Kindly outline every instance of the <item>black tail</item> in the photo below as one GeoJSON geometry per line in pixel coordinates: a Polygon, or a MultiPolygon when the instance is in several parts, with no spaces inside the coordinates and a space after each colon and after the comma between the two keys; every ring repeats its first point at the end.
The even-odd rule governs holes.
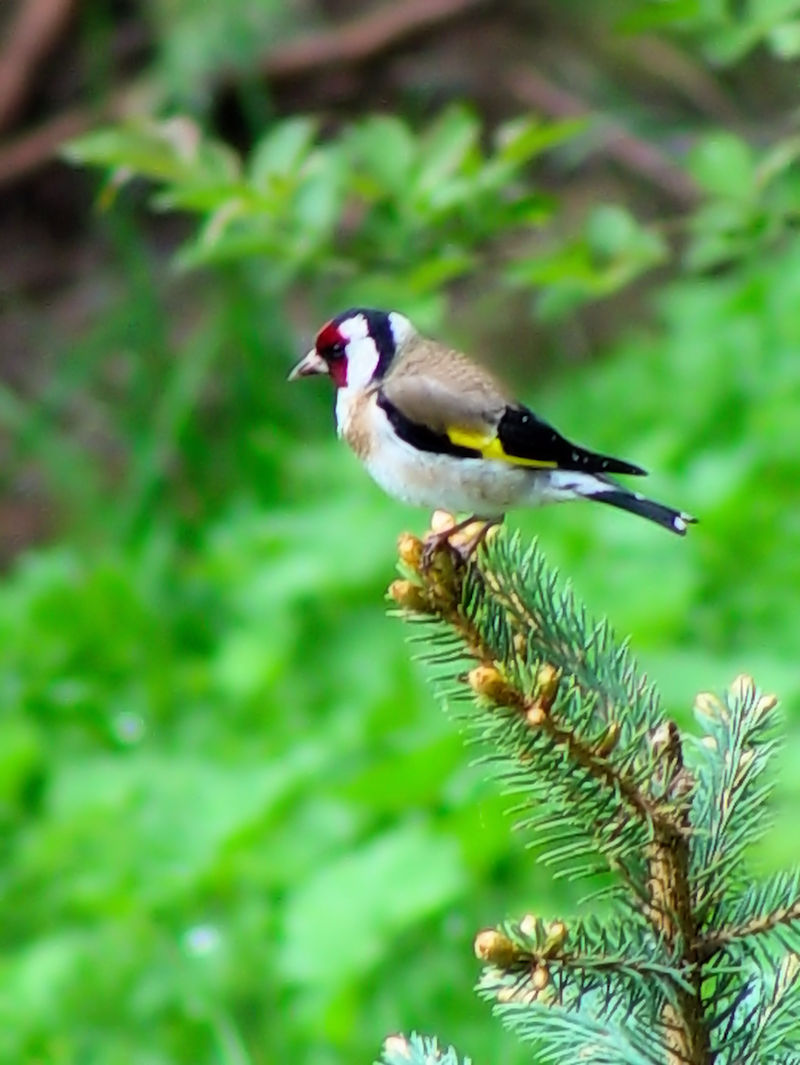
{"type": "Polygon", "coordinates": [[[593,492],[589,498],[637,514],[658,524],[681,536],[685,535],[689,524],[696,523],[697,519],[684,512],[678,511],[649,499],[637,493],[631,493],[622,489],[613,488],[608,490],[593,492]]]}

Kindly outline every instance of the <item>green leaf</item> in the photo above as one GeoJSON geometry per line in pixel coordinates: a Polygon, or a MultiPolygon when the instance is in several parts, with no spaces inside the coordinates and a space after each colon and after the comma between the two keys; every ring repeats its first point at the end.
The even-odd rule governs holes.
{"type": "Polygon", "coordinates": [[[462,276],[475,266],[475,257],[465,252],[444,252],[440,255],[431,257],[421,262],[407,274],[407,282],[411,288],[421,293],[438,289],[451,280],[462,276]]]}
{"type": "Polygon", "coordinates": [[[157,181],[190,181],[196,184],[224,184],[239,177],[240,169],[238,158],[228,147],[214,140],[206,139],[198,125],[186,117],[178,117],[158,123],[131,124],[97,130],[68,142],[62,150],[68,160],[112,168],[124,168],[134,173],[157,181]]]}
{"type": "Polygon", "coordinates": [[[190,180],[169,186],[167,190],[154,195],[151,202],[156,210],[182,210],[211,215],[210,223],[217,214],[227,217],[246,212],[254,201],[249,189],[244,183],[209,184],[195,182],[190,180]]]}
{"type": "Polygon", "coordinates": [[[211,263],[222,263],[258,257],[268,257],[275,261],[274,265],[288,265],[286,259],[289,254],[286,236],[278,229],[273,218],[267,215],[250,216],[243,202],[229,201],[215,213],[210,216],[195,238],[184,244],[176,256],[176,264],[181,269],[188,269],[211,263]]]}
{"type": "Polygon", "coordinates": [[[428,196],[434,193],[444,195],[442,186],[451,181],[476,150],[480,131],[480,125],[475,115],[464,107],[454,106],[445,111],[423,135],[420,145],[414,191],[428,196]]]}
{"type": "Polygon", "coordinates": [[[339,220],[346,192],[346,159],[342,150],[327,148],[315,153],[304,173],[295,193],[292,210],[297,227],[297,233],[301,243],[311,242],[314,246],[322,239],[332,234],[339,220]]]}
{"type": "Polygon", "coordinates": [[[592,255],[601,261],[610,260],[627,253],[636,245],[640,237],[642,230],[628,211],[616,205],[600,205],[590,212],[585,229],[586,238],[592,255]]]}
{"type": "Polygon", "coordinates": [[[23,715],[6,715],[3,728],[4,738],[0,756],[0,825],[4,825],[7,819],[26,813],[34,803],[37,790],[42,782],[46,763],[40,737],[32,722],[27,721],[23,715]]]}
{"type": "Polygon", "coordinates": [[[753,246],[753,241],[748,232],[753,216],[750,205],[737,200],[721,200],[710,202],[700,207],[693,217],[691,227],[691,239],[685,254],[686,266],[693,270],[706,270],[741,257],[753,246]]]}
{"type": "Polygon", "coordinates": [[[287,177],[295,174],[306,159],[317,134],[318,124],[316,120],[309,118],[295,117],[280,122],[266,133],[256,144],[251,154],[248,169],[249,180],[258,189],[268,188],[275,177],[287,177]]]}
{"type": "Polygon", "coordinates": [[[400,195],[407,186],[408,176],[416,154],[415,140],[407,125],[398,117],[381,115],[368,117],[353,127],[347,135],[347,144],[353,158],[356,171],[362,172],[375,182],[375,194],[389,192],[400,195]]]}
{"type": "Polygon", "coordinates": [[[690,172],[699,185],[711,195],[736,200],[746,200],[752,197],[755,187],[755,162],[752,150],[746,142],[733,134],[720,132],[706,137],[694,148],[689,159],[690,172]]]}
{"type": "Polygon", "coordinates": [[[516,283],[548,286],[538,300],[539,313],[548,318],[561,316],[587,299],[605,296],[619,289],[641,273],[663,261],[667,253],[664,241],[657,232],[641,225],[623,208],[613,205],[601,205],[590,212],[585,224],[583,238],[556,247],[550,252],[517,262],[509,267],[508,277],[516,283]]]}
{"type": "Polygon", "coordinates": [[[544,151],[573,139],[585,131],[589,121],[584,118],[569,119],[557,122],[543,123],[534,118],[522,117],[503,124],[499,129],[495,137],[498,157],[502,160],[518,166],[537,156],[544,151]]]}
{"type": "Polygon", "coordinates": [[[795,59],[800,53],[800,20],[792,20],[773,27],[768,34],[768,42],[774,54],[783,60],[795,59]]]}
{"type": "Polygon", "coordinates": [[[690,26],[700,18],[701,0],[651,0],[651,2],[641,5],[636,5],[633,10],[620,18],[616,24],[616,29],[623,33],[633,34],[662,29],[668,29],[683,24],[690,26]]]}

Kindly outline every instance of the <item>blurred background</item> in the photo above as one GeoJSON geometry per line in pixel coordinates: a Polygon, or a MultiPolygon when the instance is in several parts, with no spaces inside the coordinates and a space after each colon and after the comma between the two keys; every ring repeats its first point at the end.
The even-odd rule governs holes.
{"type": "Polygon", "coordinates": [[[798,101],[800,0],[512,0],[141,0],[7,0],[0,14],[0,562],[0,821],[0,1059],[7,1062],[166,1065],[370,1062],[389,1031],[434,1031],[478,1062],[517,1063],[528,1058],[474,997],[473,933],[509,915],[569,913],[586,886],[556,884],[530,858],[501,797],[436,702],[399,621],[384,615],[398,532],[424,529],[428,517],[387,500],[335,438],[327,381],[287,387],[284,377],[323,319],[353,303],[393,307],[500,369],[539,412],[581,442],[650,468],[649,493],[701,517],[685,541],[623,514],[577,506],[512,516],[508,524],[539,540],[594,614],[608,616],[663,693],[666,712],[689,727],[695,692],[724,685],[743,669],[784,700],[788,735],[779,766],[775,830],[753,860],[766,870],[797,861],[800,739],[800,428],[800,199],[798,101]]]}

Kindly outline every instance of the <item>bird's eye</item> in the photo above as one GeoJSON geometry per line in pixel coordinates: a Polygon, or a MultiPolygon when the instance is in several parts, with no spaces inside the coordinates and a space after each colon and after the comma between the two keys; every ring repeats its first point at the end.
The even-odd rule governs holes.
{"type": "Polygon", "coordinates": [[[327,359],[331,359],[335,360],[343,357],[345,353],[345,346],[343,342],[337,342],[330,345],[325,349],[324,355],[327,359]]]}

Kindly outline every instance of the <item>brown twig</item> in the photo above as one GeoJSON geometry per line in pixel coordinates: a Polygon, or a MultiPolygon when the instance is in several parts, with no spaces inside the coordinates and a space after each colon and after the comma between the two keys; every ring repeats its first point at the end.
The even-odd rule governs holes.
{"type": "MultiPolygon", "coordinates": [[[[323,69],[336,65],[353,65],[364,62],[405,44],[416,36],[460,17],[485,4],[487,0],[406,0],[386,5],[328,30],[308,35],[266,55],[256,66],[266,80],[274,83],[289,82],[315,76],[323,69]]],[[[24,177],[54,158],[63,141],[87,131],[98,122],[121,117],[127,110],[126,102],[132,97],[131,85],[126,85],[112,93],[100,106],[92,108],[78,106],[53,117],[37,128],[10,141],[0,148],[0,186],[24,177]]],[[[229,71],[219,74],[217,88],[223,88],[238,78],[238,74],[229,71]]]]}
{"type": "Polygon", "coordinates": [[[649,78],[663,83],[672,92],[680,95],[698,111],[717,125],[740,127],[742,123],[742,115],[733,102],[733,95],[728,95],[715,75],[713,65],[704,63],[665,35],[641,34],[625,40],[616,54],[634,65],[649,78]]]}
{"type": "Polygon", "coordinates": [[[661,1017],[666,1032],[668,1065],[706,1065],[711,1059],[707,1032],[705,1028],[701,994],[702,972],[692,947],[696,927],[691,905],[689,882],[689,844],[680,824],[656,825],[649,855],[649,885],[651,904],[648,918],[656,931],[674,954],[682,953],[689,975],[691,989],[676,987],[675,1004],[669,1002],[664,1006],[661,1017]]]}
{"type": "Polygon", "coordinates": [[[60,146],[69,139],[87,131],[98,118],[108,118],[112,112],[108,109],[99,112],[86,108],[75,108],[60,113],[35,129],[8,142],[0,150],[0,186],[27,176],[55,157],[60,146]]]}
{"type": "Polygon", "coordinates": [[[495,701],[507,708],[515,710],[526,722],[532,730],[539,730],[549,738],[554,748],[563,751],[570,761],[580,766],[589,775],[613,793],[618,794],[630,811],[645,824],[659,824],[664,818],[663,813],[636,785],[629,777],[619,771],[605,755],[597,751],[594,746],[581,739],[570,729],[561,725],[550,713],[556,690],[545,699],[540,691],[535,697],[529,697],[506,684],[504,693],[495,701]]]}
{"type": "Polygon", "coordinates": [[[24,105],[39,65],[56,43],[66,27],[74,10],[75,0],[22,0],[11,20],[5,35],[5,44],[0,55],[0,131],[6,129],[17,116],[24,105]]]}
{"type": "Polygon", "coordinates": [[[640,139],[618,125],[610,123],[591,109],[584,101],[551,81],[536,70],[517,68],[508,73],[507,80],[509,90],[517,100],[554,118],[593,117],[602,121],[601,149],[617,163],[659,189],[683,209],[696,205],[699,195],[698,190],[691,178],[672,162],[667,155],[654,145],[640,139]]]}
{"type": "Polygon", "coordinates": [[[699,939],[694,946],[699,961],[707,961],[731,943],[753,936],[764,934],[781,925],[800,921],[800,900],[796,900],[788,906],[778,908],[766,915],[757,917],[743,924],[721,929],[699,939]]]}

